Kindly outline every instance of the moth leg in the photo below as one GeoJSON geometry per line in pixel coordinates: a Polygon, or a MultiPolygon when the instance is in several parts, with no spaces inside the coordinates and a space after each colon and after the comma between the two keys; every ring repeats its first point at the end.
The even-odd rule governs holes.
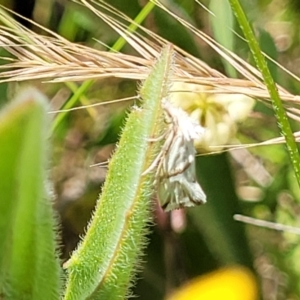
{"type": "Polygon", "coordinates": [[[160,170],[161,162],[166,153],[169,149],[171,145],[173,138],[173,132],[169,130],[167,130],[167,132],[163,135],[167,135],[167,137],[164,143],[160,152],[151,164],[142,174],[142,176],[149,174],[151,172],[157,167],[158,171],[160,170]]]}
{"type": "Polygon", "coordinates": [[[146,175],[150,173],[154,170],[161,160],[161,159],[163,155],[163,151],[161,151],[157,156],[153,162],[151,164],[142,174],[142,176],[146,175]]]}
{"type": "Polygon", "coordinates": [[[155,138],[148,138],[147,141],[151,143],[155,142],[159,142],[160,141],[166,137],[167,132],[165,132],[165,133],[160,136],[159,136],[155,138]]]}

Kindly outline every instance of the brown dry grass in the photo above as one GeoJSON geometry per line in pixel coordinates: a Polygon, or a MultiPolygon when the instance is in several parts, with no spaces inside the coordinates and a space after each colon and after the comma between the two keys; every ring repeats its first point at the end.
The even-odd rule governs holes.
{"type": "MultiPolygon", "coordinates": [[[[144,80],[147,76],[150,68],[164,46],[169,42],[145,28],[137,24],[136,25],[143,34],[137,32],[129,33],[126,28],[134,21],[102,1],[87,0],[77,0],[73,2],[83,5],[108,24],[133,47],[140,56],[127,55],[122,53],[96,50],[80,44],[72,43],[53,32],[34,23],[48,35],[40,35],[18,24],[7,14],[6,9],[2,7],[0,11],[0,22],[4,25],[0,25],[0,45],[9,52],[11,56],[1,57],[8,62],[0,67],[0,82],[36,80],[54,82],[83,81],[93,79],[103,79],[112,77],[139,80],[144,80]]],[[[212,87],[210,93],[235,94],[244,94],[265,102],[269,107],[270,103],[269,94],[259,71],[234,53],[224,48],[213,39],[170,11],[158,1],[154,1],[160,8],[164,10],[187,28],[197,37],[206,43],[237,70],[243,79],[228,78],[199,59],[175,46],[175,63],[173,81],[195,83],[212,87]]],[[[298,108],[300,96],[292,94],[277,84],[280,96],[285,105],[289,117],[300,122],[300,112],[298,108]]],[[[281,137],[260,143],[266,145],[285,142],[281,137]]],[[[299,141],[300,132],[296,132],[294,137],[299,141]]],[[[256,146],[260,144],[244,145],[242,147],[256,146]]],[[[296,75],[288,73],[299,81],[296,75]]],[[[288,71],[279,65],[283,70],[288,71]]]]}

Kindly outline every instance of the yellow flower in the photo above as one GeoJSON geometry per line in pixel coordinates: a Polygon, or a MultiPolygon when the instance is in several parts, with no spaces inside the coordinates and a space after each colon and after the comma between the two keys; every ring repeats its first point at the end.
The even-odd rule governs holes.
{"type": "Polygon", "coordinates": [[[196,148],[205,152],[215,151],[215,149],[209,146],[220,146],[228,144],[235,135],[237,130],[236,123],[246,119],[250,112],[251,112],[254,105],[254,100],[251,98],[242,94],[215,94],[212,87],[188,83],[178,82],[173,84],[171,90],[170,101],[184,110],[196,121],[205,128],[205,132],[200,139],[195,141],[196,148]]]}
{"type": "Polygon", "coordinates": [[[243,267],[237,267],[226,268],[198,277],[189,282],[180,288],[167,298],[165,300],[218,300],[222,299],[227,300],[257,300],[259,299],[257,283],[255,278],[251,271],[243,267]]]}

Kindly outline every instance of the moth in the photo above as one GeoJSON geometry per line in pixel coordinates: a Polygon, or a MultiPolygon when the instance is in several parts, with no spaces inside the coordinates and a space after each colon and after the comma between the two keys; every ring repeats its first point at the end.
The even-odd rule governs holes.
{"type": "Polygon", "coordinates": [[[196,179],[195,164],[195,155],[194,140],[199,138],[204,133],[204,128],[192,120],[188,114],[180,108],[173,105],[166,99],[162,99],[162,105],[165,115],[166,122],[168,126],[167,130],[163,136],[164,142],[161,151],[146,172],[153,169],[157,166],[157,170],[155,176],[155,181],[158,191],[158,197],[163,210],[168,211],[185,207],[191,207],[197,205],[206,203],[206,196],[196,179]]]}

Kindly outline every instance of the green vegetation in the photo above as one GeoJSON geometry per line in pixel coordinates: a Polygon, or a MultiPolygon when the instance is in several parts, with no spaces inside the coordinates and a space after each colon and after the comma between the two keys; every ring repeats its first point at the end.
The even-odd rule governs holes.
{"type": "MultiPolygon", "coordinates": [[[[36,0],[34,11],[35,24],[20,25],[5,8],[0,8],[0,34],[1,48],[0,93],[1,97],[0,128],[0,299],[123,299],[132,295],[139,295],[141,299],[188,299],[197,295],[211,295],[209,299],[225,295],[217,280],[239,287],[240,299],[247,295],[252,299],[300,299],[300,280],[298,229],[286,228],[282,225],[298,227],[300,163],[297,146],[299,126],[299,71],[297,65],[299,54],[298,9],[294,2],[286,1],[286,8],[280,7],[273,1],[248,2],[231,0],[227,2],[217,0],[203,1],[209,12],[193,1],[168,1],[172,5],[166,8],[158,1],[148,2],[143,8],[137,0],[94,1],[78,0],[46,5],[43,0],[36,0]],[[165,96],[174,99],[206,128],[205,145],[197,142],[198,155],[196,159],[197,177],[207,196],[208,203],[199,207],[164,213],[156,202],[155,171],[143,174],[160,152],[166,125],[160,103],[165,96]],[[186,282],[194,286],[181,297],[176,291],[186,282]],[[252,226],[235,221],[246,219],[235,214],[251,216],[252,226]],[[259,224],[255,218],[275,223],[259,224]],[[237,273],[243,281],[237,282],[232,279],[237,273]],[[212,285],[216,294],[206,294],[212,285]],[[192,281],[195,276],[209,274],[192,281]]],[[[6,1],[7,7],[12,7],[14,2],[6,1]]]]}

